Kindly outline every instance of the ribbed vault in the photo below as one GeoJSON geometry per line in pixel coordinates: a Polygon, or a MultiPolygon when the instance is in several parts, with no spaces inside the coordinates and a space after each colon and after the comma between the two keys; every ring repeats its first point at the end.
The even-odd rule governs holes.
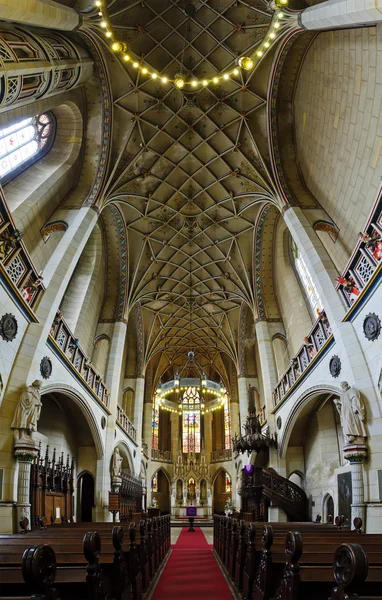
{"type": "MultiPolygon", "coordinates": [[[[147,77],[119,59],[110,56],[109,65],[114,97],[112,168],[105,193],[105,202],[118,203],[125,218],[128,238],[128,285],[126,309],[128,315],[134,305],[140,303],[143,315],[145,364],[158,353],[165,353],[164,363],[175,365],[188,349],[197,349],[210,366],[224,352],[238,366],[239,313],[244,302],[257,317],[253,262],[254,229],[261,208],[266,202],[277,206],[268,153],[266,96],[272,57],[272,51],[250,72],[241,71],[236,79],[187,93],[147,77]]],[[[110,3],[108,11],[111,24],[119,39],[129,43],[133,52],[152,68],[173,77],[181,68],[196,78],[210,77],[233,65],[238,55],[252,53],[268,28],[273,15],[267,2],[260,0],[226,0],[194,1],[195,13],[191,18],[184,13],[184,0],[147,0],[137,2],[118,0],[110,3]]]]}

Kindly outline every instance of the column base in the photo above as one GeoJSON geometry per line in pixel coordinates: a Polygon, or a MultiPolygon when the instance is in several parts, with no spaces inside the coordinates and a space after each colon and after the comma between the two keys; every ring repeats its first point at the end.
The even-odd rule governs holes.
{"type": "Polygon", "coordinates": [[[351,507],[351,529],[355,529],[353,523],[355,518],[361,518],[362,520],[362,531],[366,531],[366,505],[364,504],[352,504],[351,507]]]}

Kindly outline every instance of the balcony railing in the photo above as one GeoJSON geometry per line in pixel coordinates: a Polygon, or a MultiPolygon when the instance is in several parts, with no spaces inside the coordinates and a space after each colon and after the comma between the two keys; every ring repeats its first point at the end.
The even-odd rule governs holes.
{"type": "Polygon", "coordinates": [[[341,277],[337,278],[337,288],[342,294],[348,307],[351,308],[353,304],[358,303],[361,299],[362,293],[372,282],[375,278],[376,271],[380,270],[380,266],[382,262],[382,188],[363,232],[361,233],[360,238],[352,255],[341,277]]]}
{"type": "Polygon", "coordinates": [[[109,391],[106,386],[101,377],[94,368],[86,354],[82,349],[77,338],[76,339],[60,312],[58,311],[51,328],[49,336],[54,342],[55,346],[60,352],[58,356],[71,366],[75,373],[99,401],[107,407],[109,406],[109,391]]]}
{"type": "Polygon", "coordinates": [[[318,360],[326,343],[333,337],[329,322],[324,311],[322,311],[318,319],[308,335],[304,339],[304,343],[296,355],[292,359],[289,369],[284,373],[273,392],[274,404],[277,405],[285,396],[298,382],[310,365],[318,360]]]}
{"type": "Polygon", "coordinates": [[[25,310],[25,306],[32,310],[36,304],[37,300],[44,288],[42,284],[42,277],[38,275],[27,250],[22,240],[22,233],[15,226],[5,201],[4,194],[0,188],[0,270],[2,277],[11,289],[17,290],[15,295],[18,303],[25,310]]]}
{"type": "Polygon", "coordinates": [[[171,451],[161,451],[157,449],[152,449],[151,452],[151,456],[152,460],[163,462],[172,462],[172,458],[171,451]]]}
{"type": "Polygon", "coordinates": [[[232,458],[232,449],[221,449],[223,450],[218,450],[212,451],[211,456],[211,463],[218,462],[226,461],[230,461],[232,458]]]}
{"type": "Polygon", "coordinates": [[[126,414],[120,406],[117,406],[117,422],[129,437],[134,441],[136,441],[137,435],[136,429],[126,414]]]}

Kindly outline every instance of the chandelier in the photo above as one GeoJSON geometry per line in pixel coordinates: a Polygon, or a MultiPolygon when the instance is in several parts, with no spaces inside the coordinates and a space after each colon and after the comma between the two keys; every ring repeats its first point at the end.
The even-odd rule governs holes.
{"type": "Polygon", "coordinates": [[[256,412],[255,408],[250,408],[244,427],[245,434],[238,436],[236,433],[232,440],[233,451],[239,454],[244,454],[246,451],[249,457],[253,451],[257,453],[270,447],[277,447],[277,434],[271,437],[269,434],[269,429],[267,428],[266,432],[262,434],[262,426],[260,421],[260,417],[256,412]]]}

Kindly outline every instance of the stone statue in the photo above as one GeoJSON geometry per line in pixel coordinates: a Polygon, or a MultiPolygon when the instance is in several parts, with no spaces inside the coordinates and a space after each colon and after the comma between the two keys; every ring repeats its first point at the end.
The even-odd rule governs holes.
{"type": "Polygon", "coordinates": [[[345,442],[350,443],[357,441],[357,438],[366,438],[367,435],[364,423],[365,419],[365,408],[359,392],[356,388],[352,387],[351,388],[347,382],[342,382],[341,385],[342,390],[339,400],[335,400],[336,407],[340,415],[342,428],[344,434],[345,442]]]}
{"type": "Polygon", "coordinates": [[[43,383],[39,380],[35,380],[31,385],[27,387],[21,392],[14,416],[11,426],[14,431],[15,440],[24,439],[33,439],[33,432],[37,431],[37,423],[40,417],[41,409],[42,407],[40,389],[43,383]]]}
{"type": "Polygon", "coordinates": [[[120,455],[120,451],[118,447],[114,450],[112,461],[111,472],[112,477],[121,477],[123,457],[120,455]]]}

